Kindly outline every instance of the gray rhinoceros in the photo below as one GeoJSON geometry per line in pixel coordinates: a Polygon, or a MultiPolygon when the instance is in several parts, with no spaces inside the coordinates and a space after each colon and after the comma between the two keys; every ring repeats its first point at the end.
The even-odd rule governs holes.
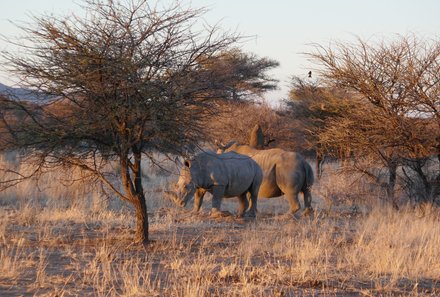
{"type": "Polygon", "coordinates": [[[304,158],[300,154],[276,148],[263,150],[258,150],[247,145],[241,145],[233,141],[224,146],[219,144],[220,152],[230,152],[234,151],[240,154],[248,156],[257,162],[263,171],[263,180],[259,190],[258,198],[267,198],[278,197],[284,195],[287,199],[290,205],[290,212],[294,215],[301,207],[298,198],[298,193],[302,192],[305,206],[305,214],[309,213],[313,210],[311,204],[311,186],[313,185],[314,179],[312,168],[304,158]]]}
{"type": "Polygon", "coordinates": [[[251,216],[255,216],[256,212],[258,192],[263,178],[262,170],[253,159],[234,152],[219,154],[212,152],[202,152],[197,155],[191,160],[185,160],[183,168],[181,169],[179,179],[176,185],[176,192],[172,195],[175,202],[181,206],[185,206],[189,199],[194,196],[194,211],[199,211],[202,203],[204,194],[209,191],[212,195],[212,214],[220,213],[221,203],[222,198],[239,197],[239,201],[240,205],[238,215],[243,216],[250,205],[246,196],[249,192],[252,205],[246,215],[251,216]]]}

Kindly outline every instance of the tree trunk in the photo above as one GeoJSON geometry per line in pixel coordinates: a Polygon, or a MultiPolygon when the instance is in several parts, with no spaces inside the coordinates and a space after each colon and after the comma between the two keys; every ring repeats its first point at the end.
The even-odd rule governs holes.
{"type": "Polygon", "coordinates": [[[136,230],[135,241],[141,243],[145,244],[149,242],[149,232],[148,216],[146,202],[145,197],[143,193],[138,193],[133,204],[134,204],[136,212],[136,230]]]}
{"type": "Polygon", "coordinates": [[[145,197],[143,190],[142,180],[141,159],[141,150],[136,147],[133,147],[134,162],[132,170],[133,172],[134,185],[134,189],[136,193],[136,201],[135,205],[136,209],[136,220],[137,224],[136,231],[136,241],[144,243],[144,244],[149,242],[148,218],[147,207],[145,197]]]}
{"type": "Polygon", "coordinates": [[[388,198],[392,203],[393,208],[397,209],[399,208],[395,199],[395,187],[397,176],[397,165],[395,161],[391,161],[388,163],[389,177],[387,188],[387,194],[388,198]]]}
{"type": "Polygon", "coordinates": [[[139,243],[145,244],[149,242],[148,218],[147,207],[142,185],[141,172],[141,156],[140,151],[133,149],[134,161],[131,167],[129,165],[128,153],[120,158],[121,172],[121,176],[124,188],[129,200],[135,208],[136,214],[136,234],[135,241],[139,243]],[[130,176],[130,167],[131,169],[133,178],[130,176]]]}
{"type": "Polygon", "coordinates": [[[438,136],[437,139],[437,151],[438,167],[438,174],[436,178],[439,182],[440,180],[440,136],[438,136]]]}
{"type": "Polygon", "coordinates": [[[316,175],[319,181],[320,177],[321,179],[322,173],[322,168],[324,161],[324,156],[321,154],[317,152],[316,153],[316,161],[315,165],[316,175]]]}
{"type": "Polygon", "coordinates": [[[423,171],[423,163],[425,163],[421,160],[415,160],[414,164],[412,169],[416,172],[420,180],[422,181],[424,192],[419,194],[420,195],[418,199],[420,203],[424,203],[429,201],[432,195],[432,187],[428,177],[426,175],[423,171]]]}

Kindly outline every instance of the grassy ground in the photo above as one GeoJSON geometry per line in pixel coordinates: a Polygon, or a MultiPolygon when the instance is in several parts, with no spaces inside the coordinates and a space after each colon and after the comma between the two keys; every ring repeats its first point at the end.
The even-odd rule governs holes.
{"type": "MultiPolygon", "coordinates": [[[[39,182],[27,182],[0,195],[0,296],[440,296],[440,211],[432,208],[416,209],[405,207],[398,211],[392,210],[380,203],[379,194],[370,192],[367,186],[357,187],[353,180],[328,170],[325,177],[313,188],[315,215],[295,221],[283,215],[288,208],[287,202],[280,198],[259,201],[259,212],[256,220],[243,220],[230,216],[214,219],[209,216],[210,199],[206,200],[200,215],[192,215],[189,210],[178,208],[162,197],[161,189],[168,183],[167,178],[158,176],[147,181],[151,244],[145,248],[132,244],[134,233],[133,211],[126,205],[116,200],[106,198],[97,191],[90,191],[87,185],[72,184],[67,187],[55,181],[57,173],[39,182]]],[[[235,213],[238,204],[232,199],[225,199],[223,208],[235,213]]]]}

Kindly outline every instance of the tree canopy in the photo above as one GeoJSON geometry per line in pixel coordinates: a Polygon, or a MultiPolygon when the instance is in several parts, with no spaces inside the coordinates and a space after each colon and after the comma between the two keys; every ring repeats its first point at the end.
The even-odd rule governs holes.
{"type": "MultiPolygon", "coordinates": [[[[229,51],[240,38],[238,34],[222,31],[218,26],[200,25],[204,9],[183,8],[178,2],[167,8],[161,8],[150,1],[140,0],[124,2],[92,0],[86,0],[83,6],[86,12],[85,17],[70,15],[64,17],[44,16],[34,16],[33,23],[21,27],[26,37],[17,43],[21,48],[20,54],[16,52],[2,53],[11,74],[21,78],[21,86],[29,88],[52,99],[31,106],[19,101],[7,101],[26,114],[20,125],[11,124],[6,115],[2,117],[5,129],[13,136],[3,148],[21,148],[31,156],[37,172],[60,166],[76,166],[82,168],[90,177],[103,183],[121,198],[133,204],[136,210],[137,226],[136,239],[142,242],[148,242],[148,224],[146,203],[142,183],[141,159],[146,156],[154,159],[150,152],[157,151],[165,153],[181,154],[204,140],[204,125],[216,111],[216,104],[212,99],[232,85],[243,84],[259,75],[259,71],[276,64],[265,64],[252,73],[241,76],[218,75],[218,67],[205,67],[229,51]],[[111,160],[119,164],[119,174],[108,171],[108,164],[111,160]]],[[[259,63],[258,59],[249,62],[252,67],[259,63]]],[[[252,89],[265,88],[263,83],[252,89]]]]}
{"type": "Polygon", "coordinates": [[[277,89],[277,81],[269,76],[266,72],[280,65],[277,61],[267,58],[260,58],[253,54],[245,53],[237,48],[235,48],[221,53],[204,62],[203,66],[211,71],[217,76],[229,82],[215,95],[221,98],[231,99],[237,101],[246,99],[252,96],[261,96],[265,91],[277,89]]]}
{"type": "MultiPolygon", "coordinates": [[[[388,194],[393,197],[398,165],[412,163],[429,164],[425,161],[438,154],[440,135],[440,42],[433,40],[425,40],[412,36],[399,36],[392,41],[368,42],[359,38],[356,43],[338,43],[328,47],[314,44],[314,50],[307,55],[319,67],[317,70],[328,87],[349,91],[350,100],[355,106],[346,110],[341,116],[331,119],[318,137],[317,143],[328,151],[347,150],[355,154],[355,166],[368,175],[374,175],[368,167],[361,167],[362,160],[371,159],[382,164],[389,170],[387,188],[388,194]]],[[[426,172],[417,167],[415,171],[421,181],[428,179],[426,172]]],[[[437,170],[432,182],[440,181],[440,170],[437,170]]],[[[422,196],[429,197],[432,193],[430,185],[422,196]]]]}

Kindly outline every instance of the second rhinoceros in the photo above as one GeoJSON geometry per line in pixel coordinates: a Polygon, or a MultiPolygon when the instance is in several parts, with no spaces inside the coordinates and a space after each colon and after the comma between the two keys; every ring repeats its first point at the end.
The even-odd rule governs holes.
{"type": "Polygon", "coordinates": [[[222,198],[239,197],[239,203],[240,205],[238,215],[243,217],[249,205],[246,195],[250,194],[251,205],[246,215],[255,217],[256,213],[258,192],[263,178],[262,170],[256,162],[247,156],[232,152],[221,154],[217,154],[214,152],[202,152],[197,155],[191,160],[185,160],[183,168],[181,169],[179,179],[176,185],[176,191],[173,195],[176,203],[183,206],[194,196],[194,210],[199,211],[202,203],[204,194],[209,191],[212,195],[212,214],[220,212],[222,198]]]}
{"type": "Polygon", "coordinates": [[[287,199],[290,205],[290,213],[295,214],[300,208],[300,204],[298,198],[298,193],[303,192],[305,211],[306,214],[312,212],[311,198],[311,188],[313,184],[314,178],[312,169],[305,159],[301,155],[297,153],[275,148],[274,149],[258,150],[247,145],[242,145],[232,140],[228,145],[219,145],[219,153],[234,152],[250,157],[257,162],[263,171],[263,180],[259,192],[259,198],[270,198],[284,195],[287,199]]]}

